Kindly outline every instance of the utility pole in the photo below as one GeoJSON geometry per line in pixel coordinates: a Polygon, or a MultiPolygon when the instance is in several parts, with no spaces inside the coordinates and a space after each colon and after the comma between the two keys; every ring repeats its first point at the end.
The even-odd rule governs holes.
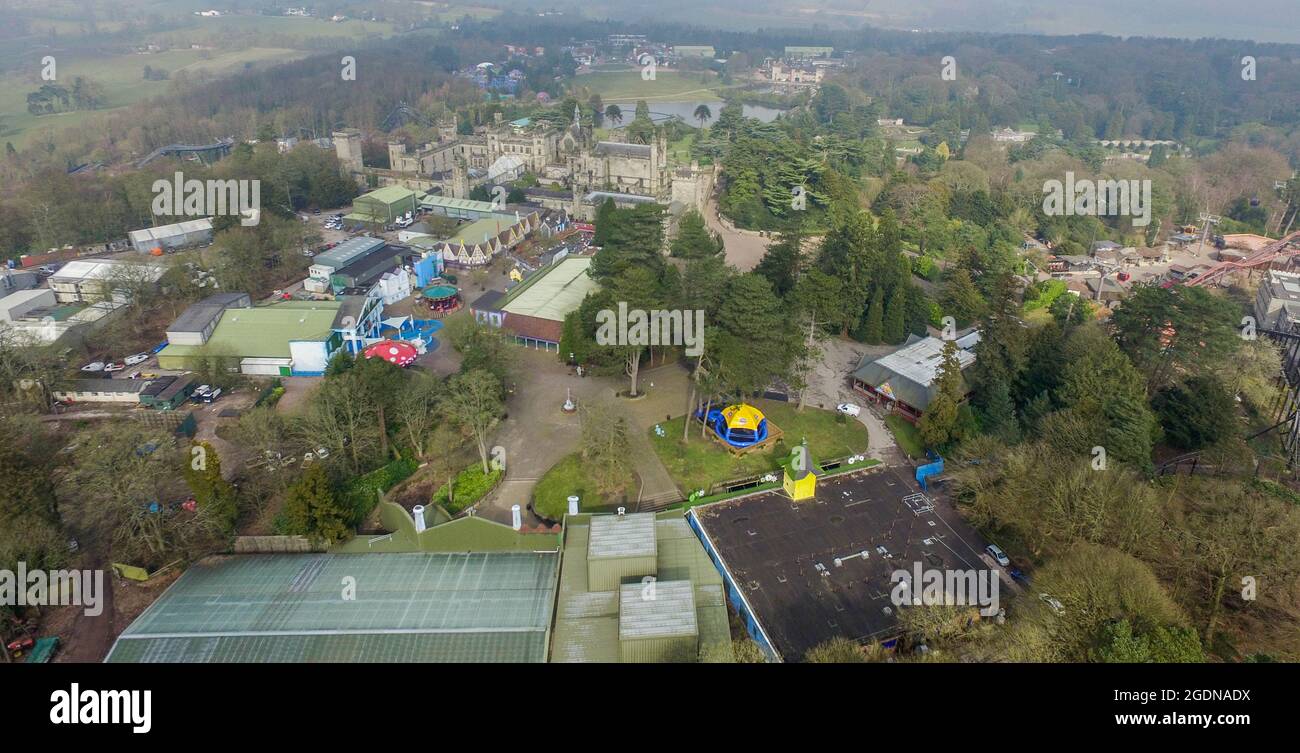
{"type": "Polygon", "coordinates": [[[1203,228],[1198,251],[1198,256],[1204,253],[1204,244],[1211,226],[1219,224],[1221,217],[1207,213],[1198,214],[1198,220],[1203,223],[1203,228]]]}

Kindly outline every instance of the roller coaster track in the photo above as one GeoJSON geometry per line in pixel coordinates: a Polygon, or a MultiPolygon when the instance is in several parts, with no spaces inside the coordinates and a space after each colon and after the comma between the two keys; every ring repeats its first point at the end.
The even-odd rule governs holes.
{"type": "Polygon", "coordinates": [[[1191,286],[1202,286],[1216,281],[1225,274],[1234,270],[1264,267],[1278,259],[1300,254],[1300,246],[1296,242],[1300,237],[1300,231],[1296,231],[1259,249],[1240,261],[1222,261],[1215,265],[1198,277],[1184,284],[1191,286]]]}
{"type": "Polygon", "coordinates": [[[172,144],[156,149],[136,164],[141,168],[159,157],[194,154],[202,155],[208,153],[219,153],[222,157],[229,153],[234,143],[234,138],[224,138],[210,144],[202,145],[172,144]]]}
{"type": "Polygon", "coordinates": [[[435,121],[412,108],[404,101],[399,101],[394,108],[385,119],[381,125],[381,131],[390,132],[403,125],[409,120],[427,128],[436,125],[435,121]]]}

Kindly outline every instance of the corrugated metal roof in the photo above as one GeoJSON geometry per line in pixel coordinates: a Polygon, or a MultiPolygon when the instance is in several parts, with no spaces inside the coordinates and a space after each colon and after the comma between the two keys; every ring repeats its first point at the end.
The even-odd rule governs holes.
{"type": "Polygon", "coordinates": [[[149,382],[143,380],[113,379],[73,379],[67,381],[65,385],[54,389],[54,393],[83,393],[87,392],[104,393],[140,393],[144,391],[149,382]]]}
{"type": "Polygon", "coordinates": [[[338,301],[313,301],[309,302],[289,302],[245,309],[226,309],[205,346],[195,346],[170,344],[159,353],[161,357],[183,357],[204,353],[215,353],[235,357],[257,357],[286,358],[291,356],[289,341],[323,341],[331,335],[336,317],[342,304],[338,301]],[[289,303],[309,303],[310,307],[296,306],[289,303]]]}
{"type": "Polygon", "coordinates": [[[656,581],[651,583],[638,583],[624,584],[620,588],[619,641],[653,638],[696,636],[698,632],[693,586],[690,581],[656,581]]]}
{"type": "Polygon", "coordinates": [[[338,269],[377,248],[382,247],[385,243],[384,239],[362,236],[358,236],[339,243],[336,247],[320,254],[312,259],[312,266],[327,266],[338,269]]]}
{"type": "Polygon", "coordinates": [[[554,596],[554,575],[558,557],[553,553],[457,553],[453,554],[412,553],[394,554],[244,555],[210,558],[191,567],[173,586],[126,629],[107,658],[114,662],[246,662],[543,661],[554,596]],[[344,595],[341,584],[351,577],[357,585],[351,599],[344,595]]]}
{"type": "Polygon", "coordinates": [[[492,203],[474,200],[448,197],[430,194],[425,196],[420,200],[420,204],[425,207],[440,207],[467,210],[477,212],[492,213],[497,209],[492,203]]]}
{"type": "MultiPolygon", "coordinates": [[[[887,389],[892,397],[919,410],[924,410],[933,398],[934,382],[943,359],[945,341],[934,337],[926,337],[906,345],[894,352],[862,365],[853,374],[854,378],[879,389],[887,389]]],[[[975,353],[959,347],[956,354],[960,366],[963,370],[975,362],[975,353]]]]}
{"type": "Polygon", "coordinates": [[[129,232],[128,236],[132,243],[138,244],[156,240],[161,240],[196,232],[210,232],[214,229],[211,218],[201,218],[150,228],[146,228],[129,232]]]}
{"type": "Polygon", "coordinates": [[[653,513],[637,513],[633,514],[601,516],[592,520],[590,539],[587,553],[588,559],[597,559],[654,556],[656,552],[655,519],[653,513]]]}
{"type": "Polygon", "coordinates": [[[165,270],[162,266],[111,259],[99,259],[97,260],[79,260],[68,262],[49,278],[52,283],[75,283],[86,280],[97,279],[108,279],[119,274],[132,274],[129,270],[136,269],[146,271],[153,280],[159,279],[165,270]]]}
{"type": "Polygon", "coordinates": [[[410,189],[399,186],[393,185],[380,188],[363,195],[354,200],[354,206],[357,200],[363,201],[370,200],[374,200],[390,205],[409,199],[417,197],[419,195],[410,189]]]}
{"type": "Polygon", "coordinates": [[[577,309],[587,294],[598,288],[598,283],[588,273],[592,257],[577,257],[569,256],[529,279],[512,291],[500,308],[510,314],[515,314],[562,322],[568,313],[577,309]]]}

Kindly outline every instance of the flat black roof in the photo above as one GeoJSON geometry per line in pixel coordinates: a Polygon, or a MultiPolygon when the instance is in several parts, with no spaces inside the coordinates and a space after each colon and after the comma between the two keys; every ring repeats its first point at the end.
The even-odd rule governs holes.
{"type": "Polygon", "coordinates": [[[499,310],[498,304],[507,294],[503,292],[494,290],[488,290],[473,301],[471,305],[471,310],[490,311],[495,311],[499,310]]]}
{"type": "Polygon", "coordinates": [[[149,380],[141,394],[144,396],[156,397],[173,384],[176,380],[175,376],[166,375],[149,380]]]}
{"type": "Polygon", "coordinates": [[[359,286],[379,277],[385,272],[397,269],[401,264],[405,254],[410,251],[408,247],[385,244],[355,260],[346,266],[335,271],[333,275],[354,278],[359,286]]]}
{"type": "Polygon", "coordinates": [[[183,374],[168,382],[165,388],[158,393],[157,397],[161,400],[170,400],[187,387],[193,380],[192,374],[183,374]]]}
{"type": "Polygon", "coordinates": [[[188,307],[172,324],[168,326],[167,331],[178,332],[202,332],[211,321],[220,316],[224,310],[247,301],[246,305],[252,305],[247,293],[219,293],[210,296],[188,307]]]}
{"type": "Polygon", "coordinates": [[[693,508],[694,513],[774,647],[786,661],[800,661],[808,649],[839,635],[858,641],[889,639],[897,633],[896,609],[890,598],[892,573],[897,569],[911,570],[917,561],[926,569],[989,569],[981,554],[986,542],[943,503],[926,508],[925,500],[904,499],[921,492],[906,468],[877,467],[863,472],[819,478],[815,498],[796,503],[782,492],[773,491],[693,508]],[[865,550],[868,556],[848,558],[865,550]]]}

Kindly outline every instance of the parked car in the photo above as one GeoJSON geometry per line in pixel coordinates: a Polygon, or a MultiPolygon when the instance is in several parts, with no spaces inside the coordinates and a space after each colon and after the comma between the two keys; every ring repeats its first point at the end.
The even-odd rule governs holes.
{"type": "Polygon", "coordinates": [[[202,402],[207,403],[213,403],[222,393],[222,389],[217,388],[205,394],[202,398],[202,402]]]}
{"type": "Polygon", "coordinates": [[[112,362],[104,366],[104,372],[116,372],[124,370],[127,365],[126,363],[119,361],[117,362],[112,362]]]}
{"type": "Polygon", "coordinates": [[[95,361],[82,366],[80,370],[84,372],[102,372],[105,368],[105,363],[101,361],[95,361]]]}
{"type": "Polygon", "coordinates": [[[125,364],[129,366],[140,364],[148,360],[151,356],[151,354],[142,352],[128,356],[124,360],[125,364]]]}
{"type": "Polygon", "coordinates": [[[986,551],[1000,566],[1005,567],[1010,566],[1010,561],[1005,552],[995,545],[991,544],[986,547],[986,551]]]}
{"type": "Polygon", "coordinates": [[[837,406],[837,411],[842,414],[855,417],[860,415],[861,407],[855,404],[849,403],[842,403],[837,406]]]}
{"type": "Polygon", "coordinates": [[[190,395],[190,401],[194,403],[198,403],[202,401],[205,395],[210,391],[211,387],[205,384],[196,388],[190,395]]]}

